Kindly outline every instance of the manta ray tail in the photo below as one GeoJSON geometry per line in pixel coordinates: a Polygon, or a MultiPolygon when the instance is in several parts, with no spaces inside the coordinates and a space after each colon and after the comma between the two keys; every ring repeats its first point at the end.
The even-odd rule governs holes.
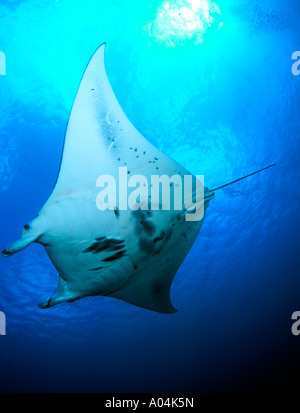
{"type": "Polygon", "coordinates": [[[270,165],[257,171],[242,177],[233,181],[218,187],[211,190],[210,191],[210,192],[214,192],[218,190],[233,184],[237,182],[247,178],[260,172],[267,169],[272,167],[276,165],[277,164],[273,164],[271,165],[270,165]]]}
{"type": "Polygon", "coordinates": [[[2,256],[7,257],[12,255],[24,249],[32,243],[38,241],[39,237],[42,235],[43,231],[41,227],[40,218],[38,217],[32,221],[24,226],[22,231],[21,238],[13,243],[2,251],[2,256]]]}

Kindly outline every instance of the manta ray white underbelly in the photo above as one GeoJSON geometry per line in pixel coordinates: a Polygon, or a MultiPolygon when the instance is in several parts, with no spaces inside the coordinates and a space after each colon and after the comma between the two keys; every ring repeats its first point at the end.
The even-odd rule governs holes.
{"type": "Polygon", "coordinates": [[[118,178],[119,167],[127,167],[129,174],[142,174],[149,179],[153,174],[180,175],[191,175],[184,168],[161,152],[147,141],[132,125],[122,110],[112,90],[107,77],[104,64],[105,43],[98,48],[87,66],[75,99],[68,123],[60,169],[55,187],[50,197],[35,219],[24,226],[21,239],[12,244],[2,252],[2,256],[9,256],[25,248],[33,242],[41,243],[59,274],[58,286],[55,294],[38,307],[47,308],[63,302],[71,302],[85,297],[98,295],[114,297],[144,308],[164,313],[176,312],[170,301],[170,286],[177,271],[193,244],[201,228],[209,201],[213,198],[214,192],[204,188],[204,214],[201,220],[188,222],[185,218],[187,212],[183,205],[182,210],[110,210],[100,211],[96,206],[96,200],[99,190],[96,186],[97,177],[106,173],[118,178]]]}

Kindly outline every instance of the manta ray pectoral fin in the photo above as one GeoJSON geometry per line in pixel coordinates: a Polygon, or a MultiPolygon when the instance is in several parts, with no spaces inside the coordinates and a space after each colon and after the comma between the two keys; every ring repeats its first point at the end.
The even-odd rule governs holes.
{"type": "Polygon", "coordinates": [[[41,309],[44,309],[49,308],[61,303],[75,301],[76,297],[70,293],[67,283],[60,275],[57,288],[54,294],[48,299],[42,303],[37,306],[41,309]]]}
{"type": "Polygon", "coordinates": [[[167,270],[162,274],[157,274],[144,277],[136,277],[128,283],[119,289],[105,295],[128,302],[139,307],[154,311],[161,313],[174,313],[179,311],[173,307],[170,298],[170,287],[175,274],[170,274],[167,270]]]}

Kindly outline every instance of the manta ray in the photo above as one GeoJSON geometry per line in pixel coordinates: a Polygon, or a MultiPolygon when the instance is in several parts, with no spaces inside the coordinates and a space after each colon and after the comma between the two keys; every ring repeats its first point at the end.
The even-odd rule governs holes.
{"type": "Polygon", "coordinates": [[[184,205],[180,211],[170,208],[170,210],[140,208],[136,210],[121,210],[117,208],[100,211],[96,206],[96,200],[99,189],[95,186],[99,175],[108,174],[117,178],[120,167],[126,167],[128,174],[142,174],[149,178],[154,174],[179,175],[190,175],[186,169],[155,147],[138,132],[125,115],[116,98],[109,82],[104,65],[105,42],[97,49],[87,66],[75,98],[68,122],[59,172],[54,188],[49,198],[36,217],[23,227],[21,238],[2,251],[2,255],[6,257],[22,250],[34,242],[42,244],[59,275],[57,290],[51,297],[39,305],[42,310],[64,302],[70,302],[90,296],[102,296],[113,297],[143,308],[162,313],[172,313],[176,311],[170,300],[170,288],[175,274],[190,250],[203,224],[207,208],[217,190],[268,168],[272,165],[232,182],[211,190],[204,186],[204,209],[202,219],[195,221],[186,220],[187,209],[184,205]]]}

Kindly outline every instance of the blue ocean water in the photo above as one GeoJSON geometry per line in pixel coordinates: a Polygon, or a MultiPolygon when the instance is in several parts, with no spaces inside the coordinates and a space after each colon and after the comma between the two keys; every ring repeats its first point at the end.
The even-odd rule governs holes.
{"type": "Polygon", "coordinates": [[[0,336],[0,391],[145,392],[193,392],[278,390],[297,385],[293,380],[299,366],[299,338],[291,334],[291,314],[300,308],[299,216],[300,144],[299,108],[300,77],[292,74],[292,53],[300,48],[300,7],[296,0],[215,0],[102,0],[2,1],[0,7],[0,50],[6,54],[6,76],[0,76],[0,173],[1,221],[0,244],[1,250],[18,238],[23,225],[34,217],[47,199],[56,179],[68,116],[85,66],[96,48],[106,40],[106,67],[111,84],[124,111],[138,130],[156,146],[195,174],[204,174],[206,186],[213,188],[275,162],[277,166],[218,192],[209,207],[203,227],[192,249],[176,275],[171,290],[172,303],[180,311],[170,315],[154,313],[111,298],[95,297],[61,305],[42,311],[36,305],[49,297],[56,288],[57,275],[43,248],[36,244],[8,259],[0,258],[0,310],[6,313],[7,336],[0,336]]]}

